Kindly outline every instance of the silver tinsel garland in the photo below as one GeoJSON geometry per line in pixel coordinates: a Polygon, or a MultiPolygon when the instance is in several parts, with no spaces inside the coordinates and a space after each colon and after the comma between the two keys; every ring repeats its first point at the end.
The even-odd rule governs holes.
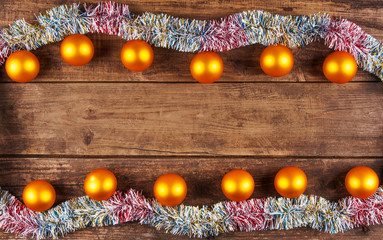
{"type": "Polygon", "coordinates": [[[42,213],[34,212],[28,209],[19,201],[6,191],[0,191],[0,227],[4,230],[22,236],[30,236],[38,239],[57,238],[74,231],[88,227],[113,225],[131,221],[135,221],[175,235],[186,235],[190,237],[212,237],[223,233],[237,231],[274,230],[283,230],[304,227],[310,227],[317,230],[329,233],[337,233],[346,231],[362,225],[383,224],[383,189],[379,188],[376,194],[366,199],[360,199],[353,197],[344,198],[334,203],[321,197],[302,195],[295,199],[269,197],[261,199],[251,199],[240,202],[229,201],[217,203],[211,206],[201,206],[203,207],[181,205],[174,207],[166,207],[161,205],[154,199],[147,199],[135,190],[130,189],[127,193],[117,192],[109,199],[105,201],[96,201],[86,197],[81,197],[70,200],[42,213]]]}
{"type": "Polygon", "coordinates": [[[203,20],[187,19],[170,16],[166,14],[156,14],[147,12],[140,15],[136,15],[129,11],[128,5],[111,2],[105,2],[94,5],[87,4],[81,5],[76,3],[69,5],[64,5],[50,9],[44,14],[36,15],[36,24],[27,23],[24,19],[18,20],[6,27],[0,29],[0,64],[2,64],[11,53],[21,49],[32,50],[44,45],[61,40],[71,34],[102,33],[120,36],[126,40],[139,39],[144,40],[157,47],[173,49],[183,52],[191,52],[212,51],[219,52],[254,44],[270,45],[277,44],[282,44],[292,48],[304,46],[314,41],[324,39],[327,46],[336,50],[349,51],[355,58],[359,67],[374,74],[383,80],[383,46],[381,42],[366,33],[357,25],[344,19],[333,18],[326,14],[315,14],[307,16],[285,16],[273,14],[268,12],[251,10],[231,15],[220,20],[203,20]]]}
{"type": "MultiPolygon", "coordinates": [[[[80,4],[63,5],[49,10],[44,14],[37,15],[35,24],[27,23],[24,19],[18,20],[6,27],[0,29],[0,65],[11,53],[21,49],[32,50],[47,44],[60,41],[70,34],[102,33],[116,35],[128,40],[135,39],[144,40],[155,46],[173,49],[183,52],[224,51],[257,43],[265,45],[282,44],[292,48],[304,46],[314,41],[324,39],[326,45],[333,49],[347,51],[354,55],[359,67],[383,79],[383,46],[381,42],[366,33],[357,25],[344,19],[335,19],[326,14],[316,14],[308,16],[281,16],[262,11],[247,11],[229,16],[220,20],[211,20],[207,21],[179,18],[163,14],[146,13],[135,16],[126,5],[109,2],[94,5],[80,4]]],[[[6,231],[23,236],[31,236],[38,239],[47,238],[57,238],[71,232],[90,226],[108,226],[130,221],[137,221],[173,234],[195,237],[213,237],[225,232],[281,229],[291,229],[301,227],[308,227],[330,233],[339,233],[362,225],[383,224],[383,191],[380,187],[375,195],[367,199],[345,198],[337,202],[331,202],[321,197],[303,195],[296,199],[277,198],[253,199],[241,202],[223,202],[208,206],[199,207],[182,205],[172,208],[162,206],[154,200],[144,198],[138,191],[130,190],[126,193],[116,192],[114,196],[106,201],[94,201],[87,197],[80,197],[63,203],[43,213],[32,212],[6,191],[0,191],[0,227],[6,231]]]]}

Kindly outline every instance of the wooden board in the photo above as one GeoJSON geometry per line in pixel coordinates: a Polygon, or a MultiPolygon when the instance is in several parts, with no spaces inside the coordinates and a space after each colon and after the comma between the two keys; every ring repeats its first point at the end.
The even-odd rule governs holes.
{"type": "MultiPolygon", "coordinates": [[[[344,178],[348,170],[359,165],[370,166],[382,179],[383,163],[383,85],[376,77],[359,69],[353,81],[345,85],[334,85],[324,78],[321,68],[324,58],[331,52],[321,41],[293,51],[295,64],[292,72],[283,78],[267,77],[259,67],[259,56],[265,47],[256,45],[221,53],[225,68],[223,76],[217,83],[206,85],[195,83],[188,70],[193,53],[180,53],[173,50],[154,48],[155,56],[153,66],[143,73],[131,73],[120,64],[119,54],[124,41],[118,37],[90,34],[96,50],[94,59],[84,67],[72,67],[64,63],[59,54],[59,42],[35,50],[41,65],[40,75],[30,84],[16,84],[6,76],[4,67],[0,67],[0,186],[21,199],[22,189],[30,180],[43,179],[52,182],[57,192],[57,204],[71,198],[84,195],[82,184],[87,173],[96,168],[105,167],[116,173],[120,190],[131,188],[142,190],[145,196],[153,198],[152,187],[157,177],[168,172],[176,172],[184,177],[188,185],[188,195],[184,203],[195,205],[212,204],[225,199],[220,189],[220,180],[225,173],[234,168],[246,169],[255,177],[256,187],[253,197],[278,196],[273,185],[274,174],[282,167],[292,165],[300,167],[306,172],[309,180],[306,193],[321,195],[333,201],[348,195],[344,186],[344,178]]],[[[361,26],[364,30],[378,39],[383,41],[383,2],[378,0],[364,1],[333,0],[282,1],[189,1],[185,0],[143,1],[120,1],[129,4],[131,11],[138,13],[146,11],[169,14],[180,17],[203,19],[216,19],[249,9],[260,9],[283,15],[312,14],[318,12],[327,12],[331,15],[345,17],[361,26]]],[[[248,233],[237,232],[222,235],[217,239],[381,239],[383,225],[356,229],[343,234],[331,235],[308,229],[299,229],[288,231],[263,231],[248,233]]],[[[68,235],[66,239],[139,239],[188,239],[171,235],[135,223],[130,223],[112,227],[90,228],[68,235]]],[[[56,1],[0,0],[0,27],[21,18],[31,22],[33,15],[69,1],[56,1]]],[[[0,232],[0,239],[19,239],[13,235],[0,232]]]]}
{"type": "MultiPolygon", "coordinates": [[[[118,189],[140,189],[146,197],[153,197],[152,188],[157,176],[170,172],[174,172],[183,176],[188,184],[188,194],[184,203],[192,205],[212,204],[226,199],[220,190],[220,180],[224,174],[232,169],[243,169],[249,171],[255,178],[255,191],[252,197],[278,196],[273,186],[273,177],[281,167],[292,166],[298,166],[308,174],[308,183],[307,194],[316,194],[320,192],[322,196],[330,200],[336,200],[347,195],[344,185],[344,178],[348,170],[362,162],[366,166],[373,168],[382,177],[382,158],[295,158],[213,157],[121,157],[84,158],[68,157],[63,158],[51,157],[32,157],[27,158],[0,158],[0,167],[3,173],[0,179],[0,186],[6,189],[11,189],[20,200],[23,187],[29,182],[35,179],[42,179],[49,180],[56,189],[58,203],[80,196],[85,195],[82,186],[85,175],[95,168],[106,168],[111,170],[118,176],[118,189]]],[[[97,237],[104,239],[125,239],[127,235],[137,238],[144,239],[150,238],[177,239],[177,237],[169,236],[145,226],[140,226],[135,222],[113,227],[84,229],[67,237],[71,239],[93,239],[97,237]]],[[[325,234],[309,229],[300,229],[289,231],[264,231],[249,233],[232,233],[223,235],[218,239],[244,239],[258,237],[265,239],[271,239],[275,238],[290,239],[295,235],[303,238],[334,239],[333,235],[325,234]]],[[[371,226],[363,229],[358,229],[335,235],[339,239],[357,239],[362,236],[378,239],[381,230],[381,226],[371,226]]],[[[13,236],[8,234],[0,234],[0,239],[11,237],[13,236]]]]}
{"type": "Polygon", "coordinates": [[[1,84],[0,97],[3,126],[0,130],[0,140],[5,154],[128,155],[242,155],[303,156],[382,156],[383,152],[382,130],[383,106],[383,85],[379,83],[356,83],[345,85],[318,83],[303,84],[291,83],[226,83],[206,85],[199,84],[119,83],[31,83],[27,84],[1,84]]]}
{"type": "Polygon", "coordinates": [[[154,197],[152,190],[154,183],[158,176],[170,172],[176,173],[184,177],[188,185],[188,194],[184,204],[195,205],[212,204],[226,199],[220,189],[220,181],[224,174],[233,169],[243,169],[251,173],[255,180],[255,191],[252,197],[260,198],[270,196],[278,196],[273,185],[273,178],[280,168],[290,166],[298,166],[308,174],[308,181],[307,194],[315,194],[321,191],[321,196],[331,200],[337,200],[348,194],[344,186],[344,178],[348,170],[360,164],[373,168],[381,176],[383,167],[380,163],[383,158],[324,158],[258,157],[192,157],[188,156],[178,157],[162,157],[156,156],[136,157],[46,157],[34,157],[0,158],[0,166],[2,173],[0,180],[0,186],[6,189],[14,189],[17,197],[21,198],[22,188],[29,182],[36,179],[43,179],[48,180],[54,185],[57,192],[57,203],[71,199],[85,194],[82,185],[87,174],[97,168],[108,168],[117,175],[119,189],[124,190],[132,188],[141,190],[146,197],[154,197]]]}
{"type": "MultiPolygon", "coordinates": [[[[56,43],[37,49],[34,53],[39,56],[41,68],[38,78],[34,80],[34,83],[68,82],[100,82],[107,83],[122,82],[177,83],[196,83],[189,71],[189,64],[194,55],[193,53],[181,53],[174,50],[170,50],[161,48],[154,48],[154,58],[153,65],[146,71],[139,73],[132,72],[125,68],[121,62],[120,57],[120,51],[125,42],[122,38],[114,36],[87,34],[93,40],[96,50],[94,58],[89,64],[81,67],[73,67],[65,63],[61,57],[51,57],[59,54],[60,43],[56,43]]],[[[244,82],[254,82],[258,83],[263,82],[327,82],[322,71],[322,65],[325,58],[331,51],[321,42],[316,42],[304,48],[293,49],[294,59],[295,62],[292,73],[280,78],[275,78],[265,75],[261,70],[258,57],[265,47],[261,45],[254,45],[232,50],[227,52],[219,53],[224,63],[224,72],[222,76],[216,83],[227,82],[233,83],[244,82]]],[[[363,82],[367,81],[376,82],[380,81],[374,76],[360,69],[353,82],[363,82]]],[[[0,72],[1,77],[0,82],[13,82],[6,75],[4,67],[0,72]]]]}

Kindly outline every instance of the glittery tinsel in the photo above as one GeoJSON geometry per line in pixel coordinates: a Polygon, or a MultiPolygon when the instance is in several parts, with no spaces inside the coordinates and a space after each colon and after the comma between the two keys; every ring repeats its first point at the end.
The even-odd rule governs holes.
{"type": "Polygon", "coordinates": [[[85,4],[84,6],[87,18],[90,23],[91,33],[102,33],[112,35],[122,36],[122,30],[126,28],[127,23],[132,22],[133,18],[132,14],[130,13],[128,5],[111,2],[107,2],[103,3],[100,3],[96,5],[89,5],[85,4]]]}
{"type": "Polygon", "coordinates": [[[349,215],[353,222],[353,227],[365,226],[379,224],[383,224],[383,189],[379,188],[376,194],[366,199],[361,199],[353,197],[348,197],[341,200],[339,202],[340,205],[344,206],[345,209],[347,209],[349,215]]]}
{"type": "Polygon", "coordinates": [[[38,239],[53,238],[59,238],[71,232],[88,227],[115,225],[126,222],[135,221],[175,235],[186,235],[190,237],[213,237],[227,232],[240,231],[273,230],[283,230],[304,227],[310,227],[317,230],[329,233],[340,233],[364,225],[383,224],[383,189],[379,188],[373,196],[365,199],[360,199],[352,197],[347,197],[333,203],[321,197],[303,195],[295,199],[269,197],[265,199],[251,199],[240,202],[229,201],[217,203],[211,206],[189,206],[181,205],[174,207],[167,207],[160,205],[155,199],[147,199],[137,191],[132,189],[124,193],[118,191],[109,199],[105,201],[96,201],[86,197],[80,197],[64,202],[53,208],[41,213],[31,211],[13,196],[6,191],[0,189],[0,228],[20,236],[31,237],[38,239]]]}
{"type": "Polygon", "coordinates": [[[186,235],[190,237],[209,237],[216,236],[222,233],[236,230],[233,223],[225,210],[223,203],[218,203],[212,206],[205,206],[201,207],[180,205],[176,207],[165,207],[153,200],[153,212],[149,218],[143,223],[149,224],[157,229],[162,229],[167,232],[177,235],[186,235]]]}
{"type": "Polygon", "coordinates": [[[2,29],[0,37],[8,44],[13,51],[21,49],[31,50],[36,49],[44,45],[62,40],[64,37],[75,33],[84,34],[90,32],[89,22],[83,15],[79,9],[79,4],[74,3],[70,5],[62,5],[49,10],[44,14],[39,14],[36,18],[37,24],[32,24],[28,23],[23,19],[18,20],[6,27],[2,29]]]}
{"type": "Polygon", "coordinates": [[[235,225],[235,229],[241,231],[247,231],[262,230],[269,229],[270,222],[270,218],[268,216],[265,212],[265,199],[251,199],[246,201],[238,202],[231,201],[223,203],[228,215],[235,225]]]}
{"type": "Polygon", "coordinates": [[[301,195],[300,197],[294,199],[278,198],[273,198],[271,197],[267,198],[265,205],[265,213],[268,214],[270,219],[272,220],[270,224],[270,229],[287,229],[285,230],[302,227],[308,227],[329,233],[336,233],[345,231],[351,229],[353,225],[348,214],[342,206],[335,202],[331,202],[321,197],[301,195]]]}
{"type": "Polygon", "coordinates": [[[254,44],[270,45],[277,44],[282,44],[292,48],[304,46],[314,41],[324,39],[327,46],[335,50],[342,50],[350,52],[355,58],[359,67],[374,74],[383,80],[383,43],[363,31],[359,26],[345,19],[332,18],[327,14],[315,14],[307,16],[284,16],[258,10],[250,10],[228,16],[219,20],[203,20],[187,19],[170,16],[166,14],[157,14],[146,12],[137,16],[129,10],[128,5],[111,2],[103,2],[98,4],[73,4],[56,7],[36,16],[36,24],[27,23],[24,19],[17,20],[8,26],[0,29],[0,65],[13,52],[21,49],[32,50],[49,43],[60,41],[65,37],[74,33],[101,33],[119,36],[127,40],[138,39],[144,40],[157,47],[173,49],[183,52],[191,52],[212,51],[219,52],[254,44]]]}
{"type": "Polygon", "coordinates": [[[333,19],[322,34],[322,39],[324,37],[325,43],[328,47],[338,51],[346,51],[353,55],[359,65],[362,69],[374,74],[383,80],[383,43],[366,33],[357,25],[345,19],[333,19]]]}

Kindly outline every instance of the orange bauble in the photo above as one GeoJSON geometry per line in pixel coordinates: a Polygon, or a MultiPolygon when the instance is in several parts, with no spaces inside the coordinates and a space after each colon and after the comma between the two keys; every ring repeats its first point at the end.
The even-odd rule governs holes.
{"type": "Polygon", "coordinates": [[[356,74],[357,70],[357,64],[354,58],[350,53],[342,51],[332,52],[329,56],[327,56],[323,64],[323,70],[324,74],[329,81],[340,84],[346,83],[352,80],[356,74]]]}
{"type": "Polygon", "coordinates": [[[225,175],[222,180],[221,185],[222,190],[225,196],[229,199],[233,201],[242,201],[248,199],[252,194],[254,190],[255,185],[253,177],[247,171],[241,170],[233,170],[225,174],[225,175]]]}
{"type": "Polygon", "coordinates": [[[61,44],[60,48],[60,52],[62,57],[64,61],[73,66],[81,66],[86,64],[91,61],[94,55],[94,47],[92,42],[87,36],[80,34],[72,34],[64,39],[61,44]]]}
{"type": "Polygon", "coordinates": [[[175,206],[183,202],[187,194],[187,187],[186,183],[182,177],[176,174],[171,173],[160,176],[157,180],[154,185],[153,189],[155,197],[159,203],[165,206],[175,206]]]}
{"type": "Polygon", "coordinates": [[[379,186],[379,179],[376,173],[370,168],[363,166],[359,166],[350,170],[347,174],[345,180],[345,184],[348,192],[353,196],[359,198],[366,198],[372,196],[377,190],[379,186]]]}
{"type": "Polygon", "coordinates": [[[274,184],[275,188],[280,195],[287,198],[296,198],[300,196],[306,190],[307,184],[307,178],[305,174],[300,168],[294,167],[285,167],[278,171],[276,175],[274,180],[274,184]]]}
{"type": "Polygon", "coordinates": [[[23,50],[12,53],[5,62],[5,67],[7,74],[13,81],[20,82],[28,82],[34,79],[38,75],[40,67],[39,61],[35,55],[28,51],[23,50]]]}
{"type": "Polygon", "coordinates": [[[268,75],[274,77],[280,77],[285,75],[289,73],[293,67],[294,63],[294,58],[292,53],[286,46],[280,45],[271,45],[264,49],[260,57],[260,61],[261,69],[268,75]]]}
{"type": "Polygon", "coordinates": [[[213,52],[201,52],[194,56],[190,64],[190,71],[194,79],[201,83],[205,83],[205,84],[214,82],[220,78],[223,72],[223,63],[219,55],[213,52]]]}
{"type": "Polygon", "coordinates": [[[129,40],[123,47],[121,51],[121,60],[124,66],[128,69],[135,72],[140,72],[145,70],[150,67],[153,61],[153,56],[154,56],[152,47],[146,42],[141,40],[129,40]]]}
{"type": "Polygon", "coordinates": [[[53,205],[55,201],[56,197],[56,193],[52,185],[49,183],[45,181],[40,180],[36,180],[31,182],[24,188],[23,193],[23,199],[24,203],[27,207],[33,211],[40,212],[45,211],[51,208],[53,205]]]}
{"type": "Polygon", "coordinates": [[[91,198],[95,200],[101,201],[102,200],[106,200],[112,196],[115,192],[117,187],[117,180],[114,174],[110,171],[106,169],[97,169],[89,173],[86,178],[84,184],[84,188],[87,195],[91,198]]]}

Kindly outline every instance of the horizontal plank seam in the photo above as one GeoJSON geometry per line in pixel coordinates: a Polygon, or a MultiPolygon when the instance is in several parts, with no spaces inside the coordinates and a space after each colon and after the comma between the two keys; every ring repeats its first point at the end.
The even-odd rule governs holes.
{"type": "MultiPolygon", "coordinates": [[[[20,184],[13,185],[9,185],[5,184],[7,185],[2,185],[1,188],[3,190],[10,190],[6,188],[14,188],[23,187],[24,189],[25,185],[18,185],[20,184]]],[[[64,184],[60,183],[58,184],[54,184],[55,187],[62,187],[73,186],[77,186],[82,185],[81,181],[80,183],[72,184],[64,184]]],[[[86,193],[82,194],[85,195],[85,194],[86,193]]],[[[123,190],[125,190],[124,188],[123,190]]],[[[127,188],[126,190],[128,190],[127,188]]]]}
{"type": "Polygon", "coordinates": [[[220,158],[237,158],[235,159],[247,158],[252,159],[250,158],[276,159],[274,158],[283,159],[289,159],[293,158],[298,159],[330,159],[334,158],[339,159],[370,159],[383,158],[383,156],[311,156],[277,155],[170,155],[166,156],[162,155],[78,155],[44,154],[0,154],[0,160],[8,158],[8,159],[13,158],[13,159],[22,158],[31,158],[29,159],[37,158],[45,159],[52,158],[62,158],[71,159],[82,158],[97,159],[101,158],[106,159],[137,159],[141,158],[152,159],[164,159],[173,158],[171,159],[180,158],[190,159],[203,158],[213,159],[220,158]]]}
{"type": "MultiPolygon", "coordinates": [[[[47,81],[41,82],[36,81],[27,84],[79,84],[90,83],[94,84],[96,83],[103,84],[107,83],[114,84],[134,84],[139,83],[164,84],[196,84],[196,82],[184,81],[186,82],[180,81],[181,82],[168,81],[160,81],[162,82],[154,81],[47,81]]],[[[292,82],[287,82],[265,81],[226,81],[224,82],[214,82],[214,84],[224,84],[243,83],[276,84],[276,83],[281,84],[319,84],[317,83],[324,84],[334,84],[330,82],[316,81],[298,82],[300,81],[292,82]]],[[[355,81],[347,83],[348,85],[350,84],[365,83],[378,83],[381,81],[378,80],[374,81],[355,81]]],[[[0,84],[19,84],[21,83],[13,82],[0,82],[0,84]]]]}

